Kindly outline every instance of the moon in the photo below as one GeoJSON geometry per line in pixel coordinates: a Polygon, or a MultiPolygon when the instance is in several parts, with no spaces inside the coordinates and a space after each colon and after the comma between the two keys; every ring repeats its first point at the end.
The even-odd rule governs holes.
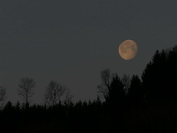
{"type": "Polygon", "coordinates": [[[138,49],[137,43],[133,40],[126,40],[122,42],[119,46],[118,51],[120,56],[125,60],[130,60],[134,58],[136,56],[138,49]]]}

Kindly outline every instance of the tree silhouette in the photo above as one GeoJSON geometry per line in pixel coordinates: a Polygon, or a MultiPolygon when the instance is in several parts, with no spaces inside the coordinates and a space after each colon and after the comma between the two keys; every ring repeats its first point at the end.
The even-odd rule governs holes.
{"type": "Polygon", "coordinates": [[[124,86],[125,93],[127,93],[130,86],[130,84],[131,80],[129,75],[124,74],[121,79],[122,82],[124,86]]]}
{"type": "Polygon", "coordinates": [[[169,103],[177,101],[177,84],[176,86],[177,78],[177,46],[174,47],[174,48],[166,50],[163,50],[160,52],[157,50],[154,55],[152,59],[147,65],[142,75],[143,85],[143,87],[145,90],[147,100],[152,103],[152,102],[164,104],[165,103],[169,103]]]}
{"type": "Polygon", "coordinates": [[[109,69],[104,69],[106,70],[101,71],[101,84],[97,86],[98,90],[98,93],[102,95],[100,96],[103,96],[105,100],[107,99],[109,94],[108,95],[109,91],[111,82],[111,74],[109,69]]]}
{"type": "Polygon", "coordinates": [[[123,120],[124,116],[124,112],[125,98],[125,92],[124,87],[125,87],[121,79],[117,74],[113,74],[109,90],[108,89],[108,94],[105,102],[106,106],[107,104],[106,109],[109,115],[112,127],[111,128],[110,132],[116,131],[122,129],[124,124],[123,120]]]}
{"type": "Polygon", "coordinates": [[[66,88],[62,85],[61,84],[56,82],[57,81],[50,81],[49,86],[48,84],[47,89],[45,95],[45,103],[48,105],[57,105],[55,104],[59,103],[60,99],[64,94],[66,90],[66,88]]]}
{"type": "Polygon", "coordinates": [[[114,74],[111,81],[110,87],[108,91],[108,94],[106,100],[107,102],[112,104],[121,103],[125,100],[125,95],[124,86],[122,82],[120,77],[116,74],[114,74]]]}
{"type": "Polygon", "coordinates": [[[119,103],[123,103],[125,100],[125,87],[127,87],[129,82],[129,78],[126,74],[122,79],[116,74],[112,74],[112,77],[109,69],[104,69],[106,70],[101,71],[101,81],[102,81],[101,85],[98,86],[99,92],[97,93],[101,93],[104,96],[105,100],[106,103],[114,105],[119,103]]]}
{"type": "Polygon", "coordinates": [[[2,107],[4,103],[6,95],[6,87],[5,89],[2,85],[0,88],[0,107],[2,107]]]}
{"type": "Polygon", "coordinates": [[[128,96],[127,94],[128,100],[131,104],[134,104],[143,103],[144,99],[144,95],[142,87],[142,83],[138,76],[139,75],[133,75],[131,79],[130,88],[129,86],[128,92],[128,96]]]}
{"type": "Polygon", "coordinates": [[[26,105],[30,103],[29,102],[30,99],[33,95],[34,94],[32,89],[35,87],[36,83],[34,80],[35,79],[29,78],[23,78],[19,81],[21,82],[18,84],[19,87],[18,91],[18,95],[22,97],[24,100],[26,105]]]}
{"type": "MultiPolygon", "coordinates": [[[[14,105],[9,101],[0,112],[0,119],[1,131],[12,132],[17,132],[21,133],[26,132],[60,132],[64,133],[79,132],[94,133],[102,132],[106,133],[129,132],[143,133],[156,132],[160,133],[163,132],[177,132],[177,91],[177,45],[173,48],[160,51],[156,51],[152,59],[147,65],[142,75],[142,81],[137,75],[133,75],[131,78],[125,74],[122,78],[117,74],[111,74],[109,69],[101,70],[101,83],[97,90],[105,97],[105,101],[101,101],[98,95],[97,100],[81,101],[74,103],[71,102],[72,95],[70,93],[69,89],[53,80],[48,84],[45,95],[45,105],[36,104],[27,106],[26,105],[29,101],[32,88],[35,87],[35,83],[33,79],[27,78],[20,79],[19,89],[22,95],[19,95],[26,101],[22,105],[18,102],[14,105]],[[51,105],[53,106],[46,106],[46,104],[51,105]],[[128,93],[124,92],[128,89],[128,93]],[[60,101],[64,99],[64,103],[60,101]]],[[[1,87],[0,92],[0,100],[4,98],[5,92],[5,88],[1,87]]]]}
{"type": "Polygon", "coordinates": [[[9,110],[7,111],[11,111],[13,106],[12,103],[13,102],[8,101],[5,106],[4,109],[5,111],[9,110]]]}
{"type": "Polygon", "coordinates": [[[65,96],[64,103],[67,105],[71,104],[73,96],[68,88],[67,90],[66,88],[65,92],[65,96]]]}

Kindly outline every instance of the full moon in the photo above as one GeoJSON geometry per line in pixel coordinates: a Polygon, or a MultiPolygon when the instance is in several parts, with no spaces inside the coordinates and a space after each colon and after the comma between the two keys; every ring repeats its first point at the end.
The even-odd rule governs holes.
{"type": "Polygon", "coordinates": [[[125,60],[130,60],[134,58],[136,56],[137,52],[138,49],[137,44],[135,41],[131,40],[126,40],[122,42],[119,46],[118,51],[120,56],[125,60]]]}

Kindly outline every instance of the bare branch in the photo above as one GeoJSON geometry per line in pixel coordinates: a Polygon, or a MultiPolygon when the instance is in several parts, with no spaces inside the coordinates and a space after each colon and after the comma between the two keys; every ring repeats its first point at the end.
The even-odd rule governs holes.
{"type": "Polygon", "coordinates": [[[109,69],[104,69],[106,70],[101,71],[101,84],[97,86],[98,90],[98,93],[105,98],[107,97],[110,86],[111,80],[111,74],[109,69]]]}
{"type": "Polygon", "coordinates": [[[47,89],[45,95],[45,103],[49,105],[53,105],[57,104],[60,100],[60,99],[64,94],[66,90],[66,88],[62,85],[58,83],[55,81],[51,81],[47,87],[47,89]]]}
{"type": "Polygon", "coordinates": [[[66,93],[64,103],[67,104],[67,105],[71,103],[73,96],[68,88],[67,90],[66,88],[66,93]]]}
{"type": "Polygon", "coordinates": [[[19,88],[18,91],[18,95],[22,97],[27,105],[28,103],[29,105],[29,101],[30,99],[33,95],[32,87],[33,88],[34,88],[36,84],[36,82],[31,78],[22,78],[20,81],[19,86],[18,84],[19,88]]]}

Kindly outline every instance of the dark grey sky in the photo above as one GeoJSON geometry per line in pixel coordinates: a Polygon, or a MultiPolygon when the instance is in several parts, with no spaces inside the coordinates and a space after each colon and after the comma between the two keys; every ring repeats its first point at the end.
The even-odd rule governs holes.
{"type": "Polygon", "coordinates": [[[33,77],[37,83],[34,93],[33,102],[42,102],[46,87],[50,80],[55,80],[68,86],[74,96],[74,100],[95,99],[97,92],[96,86],[100,83],[100,71],[106,68],[110,68],[112,72],[116,72],[121,75],[124,74],[141,74],[145,66],[149,61],[156,49],[168,48],[174,46],[177,42],[177,15],[176,0],[1,0],[0,3],[0,85],[7,87],[7,100],[16,101],[21,99],[17,95],[17,89],[20,78],[25,77],[33,77]],[[139,51],[136,58],[129,61],[125,61],[119,57],[117,50],[119,43],[126,39],[134,39],[138,44],[139,51]]]}

